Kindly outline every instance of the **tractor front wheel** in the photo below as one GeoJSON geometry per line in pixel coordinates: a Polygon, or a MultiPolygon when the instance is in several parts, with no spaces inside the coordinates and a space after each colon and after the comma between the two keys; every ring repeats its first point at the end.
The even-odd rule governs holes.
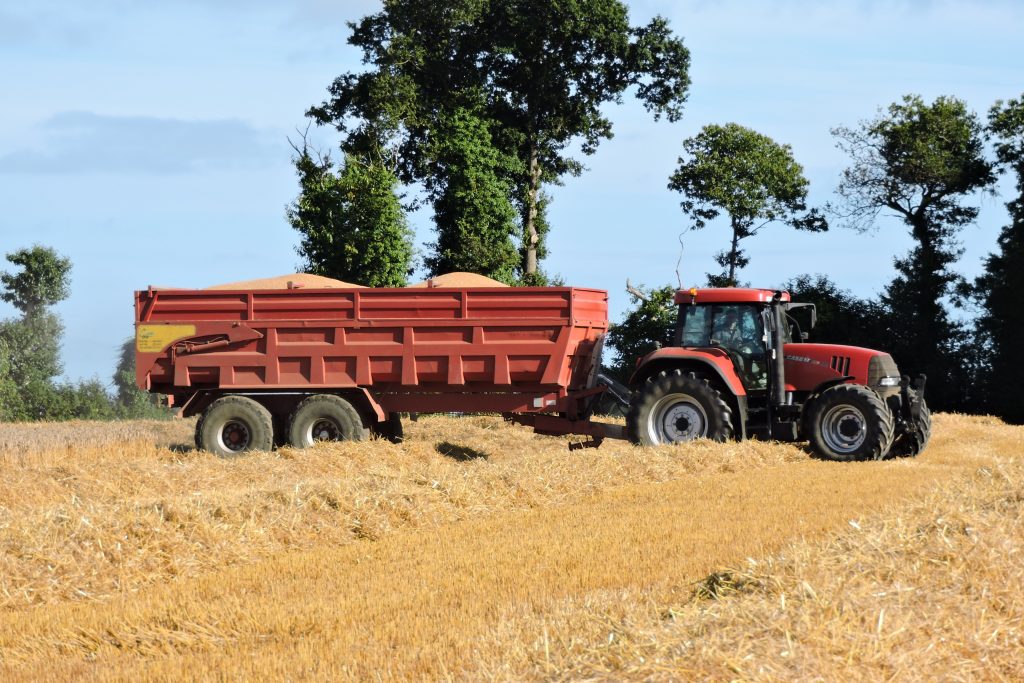
{"type": "Polygon", "coordinates": [[[894,435],[894,421],[892,413],[879,395],[867,386],[853,384],[842,384],[829,388],[813,400],[806,422],[811,446],[817,455],[825,459],[836,461],[881,460],[886,456],[892,446],[894,435]]]}
{"type": "Polygon", "coordinates": [[[732,411],[716,389],[706,379],[690,372],[678,370],[664,371],[649,379],[643,388],[635,394],[627,419],[627,427],[630,439],[635,444],[650,446],[683,442],[701,438],[724,441],[733,436],[732,411]]]}
{"type": "Polygon", "coordinates": [[[932,419],[930,411],[923,397],[917,397],[920,404],[919,408],[918,419],[913,423],[905,426],[905,431],[896,437],[890,453],[893,457],[913,457],[919,455],[924,449],[929,441],[932,429],[932,419]]]}

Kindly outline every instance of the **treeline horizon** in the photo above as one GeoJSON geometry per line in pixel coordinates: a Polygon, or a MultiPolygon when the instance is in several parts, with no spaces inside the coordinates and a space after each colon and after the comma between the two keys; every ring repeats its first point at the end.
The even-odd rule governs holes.
{"type": "MultiPolygon", "coordinates": [[[[364,284],[402,286],[411,272],[415,250],[405,213],[420,205],[401,199],[413,188],[422,188],[433,216],[436,239],[422,260],[430,275],[466,269],[512,284],[548,284],[544,267],[552,187],[586,170],[572,149],[591,156],[614,133],[607,106],[635,96],[655,119],[681,120],[690,89],[690,52],[662,16],[634,26],[621,0],[555,0],[539,5],[527,0],[493,3],[456,0],[441,7],[429,0],[390,0],[377,12],[350,24],[348,42],[361,51],[366,70],[341,74],[329,85],[327,98],[306,112],[313,124],[333,127],[339,136],[340,163],[302,143],[294,145],[300,195],[288,209],[289,222],[300,234],[299,254],[310,272],[364,284]]],[[[996,413],[1014,421],[1024,419],[1024,401],[1011,388],[1024,379],[1024,367],[1016,360],[1024,333],[1024,312],[1017,293],[1024,266],[1024,104],[1021,99],[994,103],[985,121],[954,95],[927,101],[911,93],[860,123],[838,122],[831,133],[848,160],[833,201],[819,207],[807,206],[809,182],[791,147],[737,122],[710,123],[684,141],[677,168],[666,180],[667,190],[679,193],[683,219],[668,235],[727,222],[728,232],[707,285],[736,286],[752,256],[744,250],[746,240],[777,224],[818,234],[837,227],[863,231],[894,228],[877,223],[880,212],[896,214],[913,240],[914,248],[894,260],[894,272],[877,301],[857,298],[829,280],[790,271],[797,297],[820,305],[818,340],[868,345],[891,352],[904,373],[928,375],[928,400],[936,409],[996,413]],[[955,269],[962,254],[959,233],[979,215],[969,198],[994,193],[998,173],[1014,173],[1018,195],[1007,202],[1010,216],[979,277],[970,282],[955,269]],[[951,314],[950,306],[978,309],[964,321],[951,314]]],[[[618,355],[613,370],[623,377],[637,355],[664,342],[674,308],[665,305],[667,288],[654,286],[654,292],[634,299],[634,307],[612,331],[611,343],[618,355]]]]}
{"type": "MultiPolygon", "coordinates": [[[[593,155],[614,132],[608,106],[635,97],[655,120],[681,121],[691,85],[689,50],[662,17],[634,26],[622,0],[510,0],[506,2],[387,0],[380,11],[349,24],[348,42],[362,52],[365,71],[341,73],[328,87],[326,98],[306,111],[312,125],[333,127],[338,136],[337,156],[311,148],[305,136],[292,144],[300,194],[286,209],[287,221],[300,237],[297,250],[306,272],[371,286],[404,286],[419,258],[406,214],[424,204],[432,210],[435,238],[420,261],[430,276],[456,271],[472,271],[512,285],[545,285],[558,281],[545,270],[553,188],[586,170],[579,157],[593,155]]],[[[712,286],[737,286],[752,257],[744,248],[750,238],[772,227],[819,233],[838,228],[866,231],[896,228],[878,223],[880,212],[895,214],[914,242],[911,251],[894,259],[894,272],[877,299],[859,299],[824,276],[789,271],[794,298],[818,304],[817,340],[870,346],[892,353],[903,373],[928,375],[927,399],[935,409],[993,413],[1015,421],[1024,420],[1024,402],[1013,388],[1024,379],[1024,366],[1016,360],[1024,345],[1024,307],[1019,304],[1024,268],[1024,98],[995,102],[984,119],[953,95],[929,101],[912,94],[879,110],[875,118],[838,125],[831,132],[848,161],[831,203],[808,206],[809,182],[791,147],[737,122],[710,123],[680,142],[682,153],[665,189],[679,194],[682,221],[666,227],[666,237],[688,230],[728,228],[706,282],[712,286]],[[1017,194],[1006,202],[1010,218],[985,262],[983,274],[970,281],[957,271],[961,231],[979,215],[970,198],[994,193],[999,173],[1014,174],[1017,194]]],[[[613,370],[623,377],[637,356],[665,342],[675,313],[668,286],[632,291],[633,306],[612,329],[613,370]]]]}

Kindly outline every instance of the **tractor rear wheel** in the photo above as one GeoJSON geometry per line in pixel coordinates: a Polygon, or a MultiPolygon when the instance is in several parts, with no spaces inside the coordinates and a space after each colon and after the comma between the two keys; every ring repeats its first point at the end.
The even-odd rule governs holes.
{"type": "Polygon", "coordinates": [[[369,430],[365,427],[358,411],[350,402],[339,396],[331,394],[321,394],[308,397],[300,403],[290,417],[288,429],[288,443],[295,448],[306,448],[319,441],[362,441],[368,437],[369,430]]]}
{"type": "Polygon", "coordinates": [[[244,396],[224,396],[214,401],[203,413],[197,423],[196,430],[196,443],[197,447],[223,457],[234,457],[248,451],[271,451],[274,444],[273,420],[269,411],[257,402],[244,396]]]}
{"type": "Polygon", "coordinates": [[[635,394],[627,418],[627,428],[630,440],[636,444],[650,446],[690,441],[697,438],[706,438],[718,441],[728,440],[733,436],[732,412],[729,406],[707,379],[694,373],[677,370],[663,371],[649,379],[643,388],[635,394]]]}
{"type": "Polygon", "coordinates": [[[825,459],[836,461],[881,460],[887,455],[892,445],[894,436],[894,421],[892,413],[879,395],[867,386],[854,384],[840,384],[826,390],[812,402],[806,422],[810,443],[816,454],[825,459]]]}
{"type": "Polygon", "coordinates": [[[893,457],[913,457],[919,455],[925,448],[930,438],[932,427],[932,419],[930,410],[922,396],[920,400],[919,417],[916,425],[911,425],[909,430],[899,435],[894,442],[890,452],[893,457]]]}

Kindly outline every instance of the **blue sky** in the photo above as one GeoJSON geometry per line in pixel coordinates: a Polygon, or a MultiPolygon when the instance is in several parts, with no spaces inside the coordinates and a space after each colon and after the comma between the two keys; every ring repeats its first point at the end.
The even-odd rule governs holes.
{"type": "MultiPolygon", "coordinates": [[[[37,243],[54,247],[74,261],[71,298],[57,307],[66,324],[64,351],[67,378],[110,377],[120,341],[132,334],[132,291],[151,284],[195,287],[296,271],[296,236],[284,219],[285,206],[297,193],[287,138],[305,126],[303,111],[321,100],[335,75],[359,68],[359,54],[346,44],[346,23],[376,9],[371,0],[273,2],[269,0],[186,0],[159,4],[132,0],[0,2],[0,89],[4,124],[0,128],[0,253],[37,243]]],[[[1024,88],[1024,2],[968,2],[659,1],[629,2],[634,24],[661,13],[691,49],[693,85],[683,121],[654,123],[636,103],[608,107],[617,135],[585,161],[589,171],[552,189],[550,257],[544,266],[571,284],[607,288],[615,318],[628,303],[624,280],[653,285],[674,282],[679,233],[688,227],[666,183],[680,153],[682,140],[709,123],[737,122],[789,144],[811,180],[811,203],[829,201],[845,161],[828,130],[864,119],[904,94],[955,95],[983,114],[995,100],[1019,96],[1024,88]]],[[[872,235],[835,229],[821,236],[772,225],[745,245],[752,261],[742,276],[757,286],[773,286],[801,272],[822,272],[860,296],[874,296],[893,275],[892,259],[911,247],[902,225],[884,216],[872,235]]],[[[973,277],[1006,219],[1005,197],[976,197],[981,219],[961,233],[966,252],[958,268],[973,277]]],[[[684,284],[700,283],[729,238],[724,225],[686,234],[682,270],[684,284]]],[[[432,239],[429,213],[412,215],[419,245],[432,239]]],[[[324,130],[312,134],[325,149],[336,141],[324,130]]],[[[16,311],[0,303],[0,318],[16,311]]]]}

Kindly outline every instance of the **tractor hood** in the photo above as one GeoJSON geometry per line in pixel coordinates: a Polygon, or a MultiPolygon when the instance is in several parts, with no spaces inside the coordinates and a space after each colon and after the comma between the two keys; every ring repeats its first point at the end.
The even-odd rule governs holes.
{"type": "Polygon", "coordinates": [[[884,393],[898,389],[899,373],[897,366],[889,354],[871,349],[837,344],[789,343],[784,345],[785,377],[788,390],[812,391],[822,384],[844,378],[851,378],[854,382],[865,385],[884,393]]]}

